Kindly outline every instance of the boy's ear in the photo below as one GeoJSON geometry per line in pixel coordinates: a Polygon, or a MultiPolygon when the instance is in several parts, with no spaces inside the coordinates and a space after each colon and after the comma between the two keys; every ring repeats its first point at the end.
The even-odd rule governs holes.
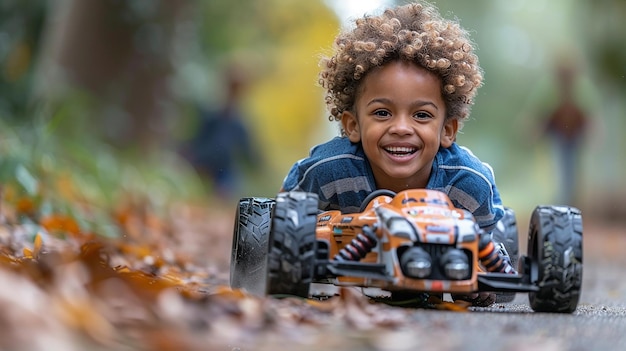
{"type": "Polygon", "coordinates": [[[445,121],[441,132],[441,141],[440,143],[442,147],[447,148],[453,144],[456,139],[456,134],[458,130],[459,123],[457,119],[452,118],[445,121]]]}
{"type": "Polygon", "coordinates": [[[341,121],[343,129],[351,142],[356,143],[361,140],[360,135],[360,130],[357,118],[352,112],[348,111],[344,111],[341,116],[341,121]]]}

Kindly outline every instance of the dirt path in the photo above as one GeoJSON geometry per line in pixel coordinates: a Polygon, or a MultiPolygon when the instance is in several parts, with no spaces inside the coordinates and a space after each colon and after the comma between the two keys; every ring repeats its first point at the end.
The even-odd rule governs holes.
{"type": "MultiPolygon", "coordinates": [[[[626,258],[626,235],[620,224],[607,224],[585,218],[584,225],[584,263],[583,288],[578,311],[572,315],[536,314],[529,308],[526,294],[519,294],[513,303],[495,305],[486,309],[472,308],[468,314],[441,310],[407,309],[378,304],[371,305],[355,291],[321,307],[300,301],[261,300],[262,309],[274,309],[280,315],[299,316],[294,320],[286,319],[293,324],[285,327],[280,321],[273,329],[250,333],[247,337],[231,339],[225,348],[259,350],[314,350],[335,348],[345,350],[404,350],[425,349],[452,350],[484,350],[487,344],[491,350],[583,350],[613,348],[617,345],[626,346],[626,282],[622,277],[622,268],[626,258]]],[[[211,242],[217,249],[212,257],[214,267],[227,268],[228,254],[233,218],[226,211],[212,214],[227,223],[218,226],[222,232],[213,231],[211,242]]],[[[520,235],[521,253],[525,253],[526,232],[520,235]]],[[[233,325],[233,332],[236,336],[242,330],[233,325]]]]}
{"type": "Polygon", "coordinates": [[[212,207],[175,205],[169,215],[172,222],[146,221],[150,229],[110,242],[95,242],[79,237],[33,239],[27,235],[25,226],[0,226],[0,349],[13,350],[226,350],[414,350],[418,349],[457,350],[566,350],[619,349],[626,347],[626,287],[621,268],[626,260],[626,236],[621,226],[585,219],[583,292],[577,313],[564,315],[534,313],[529,308],[526,297],[520,294],[512,304],[468,310],[447,304],[438,306],[439,310],[400,308],[371,302],[357,289],[342,289],[341,295],[324,301],[263,298],[228,289],[229,266],[235,210],[233,206],[212,207]]]}

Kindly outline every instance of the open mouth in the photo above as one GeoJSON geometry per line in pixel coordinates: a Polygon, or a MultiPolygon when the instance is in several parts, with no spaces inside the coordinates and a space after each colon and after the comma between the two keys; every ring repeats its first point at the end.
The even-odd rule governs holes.
{"type": "Polygon", "coordinates": [[[402,157],[409,156],[417,152],[417,148],[411,147],[385,147],[384,149],[386,152],[398,157],[402,157]]]}

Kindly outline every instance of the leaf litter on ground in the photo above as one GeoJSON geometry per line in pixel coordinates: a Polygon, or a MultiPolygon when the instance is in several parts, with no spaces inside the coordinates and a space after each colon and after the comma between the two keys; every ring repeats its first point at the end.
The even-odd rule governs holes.
{"type": "MultiPolygon", "coordinates": [[[[269,350],[292,349],[294,344],[303,350],[345,345],[344,335],[355,348],[388,349],[395,343],[381,342],[391,335],[402,334],[412,309],[392,307],[369,298],[356,288],[341,288],[336,296],[324,300],[262,297],[229,288],[229,263],[235,207],[174,202],[158,212],[139,196],[104,211],[108,228],[118,235],[105,235],[101,226],[88,225],[88,218],[99,211],[66,182],[62,182],[63,195],[70,206],[43,209],[42,188],[34,192],[20,192],[5,184],[0,184],[0,322],[0,349],[17,350],[63,349],[68,350],[145,350],[231,350],[240,349],[269,350]],[[70,207],[71,211],[57,209],[70,207]]],[[[414,339],[420,330],[406,331],[409,340],[398,347],[425,345],[423,339],[414,339]]],[[[432,306],[452,310],[466,310],[466,306],[438,301],[432,306]]],[[[60,190],[43,189],[53,195],[60,190]]]]}

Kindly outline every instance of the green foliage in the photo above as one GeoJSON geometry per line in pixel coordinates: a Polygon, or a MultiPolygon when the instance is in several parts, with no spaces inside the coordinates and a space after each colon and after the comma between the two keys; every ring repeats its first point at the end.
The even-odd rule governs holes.
{"type": "Polygon", "coordinates": [[[0,179],[0,192],[2,202],[18,209],[16,214],[7,220],[22,223],[35,223],[43,217],[58,214],[68,215],[80,224],[83,230],[103,235],[115,236],[119,231],[113,217],[115,210],[127,202],[139,201],[155,213],[166,214],[174,201],[202,201],[204,191],[201,183],[193,171],[176,155],[169,153],[144,154],[141,158],[131,154],[125,154],[98,141],[86,134],[81,137],[67,138],[55,131],[55,121],[65,118],[66,110],[60,109],[48,123],[33,123],[27,127],[0,122],[0,179]]]}

